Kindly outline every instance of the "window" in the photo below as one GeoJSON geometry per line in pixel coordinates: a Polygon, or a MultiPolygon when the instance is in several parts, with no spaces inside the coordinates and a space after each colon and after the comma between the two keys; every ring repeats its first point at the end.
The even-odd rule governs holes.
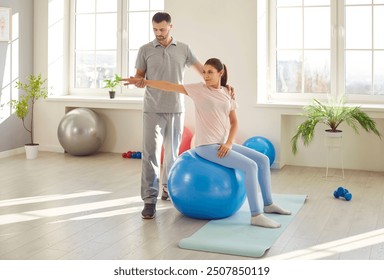
{"type": "Polygon", "coordinates": [[[72,0],[71,12],[72,16],[70,63],[70,90],[72,94],[96,93],[105,92],[104,88],[104,80],[112,77],[116,74],[124,76],[134,75],[135,67],[135,62],[138,50],[140,46],[154,39],[151,22],[153,14],[164,9],[164,0],[72,0]]]}
{"type": "Polygon", "coordinates": [[[326,98],[327,94],[336,95],[347,95],[349,100],[377,101],[380,96],[384,95],[384,40],[382,35],[384,28],[384,0],[348,0],[342,1],[320,0],[273,0],[269,1],[258,1],[258,102],[279,101],[288,101],[292,102],[309,100],[313,98],[326,98]]]}
{"type": "Polygon", "coordinates": [[[384,1],[380,0],[368,1],[345,0],[345,5],[345,61],[345,92],[348,94],[373,95],[372,96],[384,95],[384,39],[383,35],[384,27],[384,1]]]}

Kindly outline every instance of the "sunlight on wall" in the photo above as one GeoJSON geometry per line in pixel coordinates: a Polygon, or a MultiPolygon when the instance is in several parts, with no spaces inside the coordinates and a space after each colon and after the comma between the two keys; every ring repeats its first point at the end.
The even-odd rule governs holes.
{"type": "Polygon", "coordinates": [[[9,107],[8,103],[10,100],[10,86],[4,83],[3,84],[1,89],[0,104],[0,124],[8,118],[11,114],[10,105],[9,107]]]}
{"type": "Polygon", "coordinates": [[[1,89],[0,104],[0,123],[4,122],[4,121],[10,117],[12,113],[9,103],[12,99],[18,100],[18,91],[15,87],[16,82],[19,78],[19,13],[12,14],[12,39],[7,45],[2,81],[1,89]]]}
{"type": "Polygon", "coordinates": [[[50,0],[48,8],[49,9],[48,16],[48,87],[53,95],[63,95],[67,87],[65,87],[63,81],[65,81],[64,72],[63,73],[64,65],[64,51],[65,53],[64,44],[64,22],[65,0],[50,0]]]}

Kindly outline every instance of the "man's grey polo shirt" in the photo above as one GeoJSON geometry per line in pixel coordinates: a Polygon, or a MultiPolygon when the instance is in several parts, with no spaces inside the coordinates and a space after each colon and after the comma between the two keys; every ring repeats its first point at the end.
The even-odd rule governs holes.
{"type": "MultiPolygon", "coordinates": [[[[190,66],[199,62],[197,57],[192,52],[188,45],[174,40],[166,47],[162,46],[156,39],[142,46],[139,50],[136,62],[136,69],[138,69],[146,72],[146,79],[153,80],[164,80],[180,84],[183,82],[184,72],[186,66],[190,66]]],[[[144,102],[144,112],[167,113],[175,113],[184,112],[185,108],[184,103],[184,95],[172,92],[166,92],[148,87],[145,89],[144,102]]]]}

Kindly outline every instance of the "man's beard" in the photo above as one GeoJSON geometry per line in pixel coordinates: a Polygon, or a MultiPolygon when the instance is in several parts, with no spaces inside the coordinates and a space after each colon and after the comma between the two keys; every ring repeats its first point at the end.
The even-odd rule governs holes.
{"type": "Polygon", "coordinates": [[[166,41],[169,36],[169,31],[165,36],[161,35],[160,36],[156,36],[156,39],[159,41],[166,41]]]}

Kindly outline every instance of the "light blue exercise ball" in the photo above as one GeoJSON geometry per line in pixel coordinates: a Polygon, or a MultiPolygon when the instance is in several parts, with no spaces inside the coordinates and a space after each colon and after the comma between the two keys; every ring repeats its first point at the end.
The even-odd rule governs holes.
{"type": "Polygon", "coordinates": [[[245,191],[243,174],[239,171],[219,165],[204,159],[197,155],[193,148],[181,154],[174,163],[170,171],[168,179],[168,191],[173,204],[177,210],[186,216],[199,219],[217,219],[229,217],[239,210],[245,200],[246,195],[245,191]]]}
{"type": "Polygon", "coordinates": [[[243,144],[243,145],[247,147],[255,150],[261,153],[262,153],[268,157],[270,162],[271,167],[275,159],[275,149],[271,141],[266,138],[262,136],[255,136],[246,140],[243,144]]]}
{"type": "Polygon", "coordinates": [[[86,108],[77,108],[68,112],[62,119],[59,124],[57,133],[59,141],[65,151],[71,155],[80,156],[91,155],[98,151],[105,139],[106,135],[106,126],[104,121],[97,113],[90,109],[86,108]]]}

